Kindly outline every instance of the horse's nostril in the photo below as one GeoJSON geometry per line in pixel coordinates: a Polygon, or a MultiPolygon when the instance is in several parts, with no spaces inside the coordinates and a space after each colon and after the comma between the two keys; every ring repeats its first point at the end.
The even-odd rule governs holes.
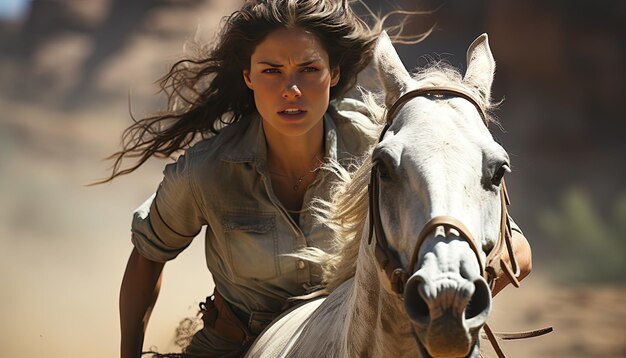
{"type": "Polygon", "coordinates": [[[405,290],[404,298],[405,304],[405,308],[410,319],[416,324],[426,327],[430,320],[430,315],[429,308],[424,298],[422,293],[424,282],[422,278],[418,276],[413,276],[408,281],[405,290]]]}
{"type": "Polygon", "coordinates": [[[478,316],[482,315],[486,316],[489,311],[491,303],[491,293],[484,279],[481,278],[474,281],[475,289],[473,294],[468,305],[465,310],[465,319],[470,320],[478,316]]]}

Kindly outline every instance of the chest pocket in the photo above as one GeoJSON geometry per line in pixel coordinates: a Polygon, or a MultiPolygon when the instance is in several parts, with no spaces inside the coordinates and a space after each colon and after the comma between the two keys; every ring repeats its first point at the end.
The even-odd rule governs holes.
{"type": "Polygon", "coordinates": [[[277,234],[274,214],[264,215],[237,214],[225,214],[223,221],[224,234],[228,249],[233,273],[240,278],[258,280],[264,280],[276,277],[280,272],[278,256],[278,249],[277,234]]]}

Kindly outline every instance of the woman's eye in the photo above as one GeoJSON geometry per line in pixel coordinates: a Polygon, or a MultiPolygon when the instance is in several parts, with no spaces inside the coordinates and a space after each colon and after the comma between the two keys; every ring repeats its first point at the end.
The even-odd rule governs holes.
{"type": "Polygon", "coordinates": [[[304,67],[303,70],[303,72],[317,72],[318,70],[317,68],[313,67],[304,67]]]}
{"type": "Polygon", "coordinates": [[[281,72],[277,69],[273,68],[267,68],[269,69],[265,69],[260,72],[264,73],[279,73],[281,72]]]}
{"type": "Polygon", "coordinates": [[[494,186],[500,186],[500,185],[505,174],[510,171],[509,165],[506,163],[504,163],[497,169],[493,176],[491,181],[494,186]]]}

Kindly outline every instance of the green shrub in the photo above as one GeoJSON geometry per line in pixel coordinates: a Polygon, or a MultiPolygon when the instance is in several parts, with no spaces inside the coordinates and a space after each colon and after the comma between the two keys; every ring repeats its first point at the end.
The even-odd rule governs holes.
{"type": "Polygon", "coordinates": [[[560,279],[570,282],[574,281],[583,282],[626,282],[626,192],[616,197],[615,202],[606,211],[609,215],[603,215],[599,213],[587,192],[579,188],[573,188],[564,192],[558,209],[549,209],[542,212],[538,219],[538,225],[544,236],[554,248],[553,253],[548,263],[554,274],[560,279]]]}

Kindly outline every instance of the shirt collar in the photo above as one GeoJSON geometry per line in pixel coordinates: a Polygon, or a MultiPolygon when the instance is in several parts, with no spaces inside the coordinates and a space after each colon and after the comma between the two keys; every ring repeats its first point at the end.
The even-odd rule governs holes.
{"type": "MultiPolygon", "coordinates": [[[[265,137],[260,116],[255,113],[223,129],[219,136],[225,137],[229,139],[222,143],[222,151],[220,155],[220,159],[227,162],[238,163],[249,163],[254,162],[258,164],[266,163],[267,159],[267,150],[265,137]]],[[[343,141],[338,137],[337,128],[332,118],[328,113],[324,113],[325,157],[334,160],[338,160],[338,153],[343,153],[343,141]]]]}

